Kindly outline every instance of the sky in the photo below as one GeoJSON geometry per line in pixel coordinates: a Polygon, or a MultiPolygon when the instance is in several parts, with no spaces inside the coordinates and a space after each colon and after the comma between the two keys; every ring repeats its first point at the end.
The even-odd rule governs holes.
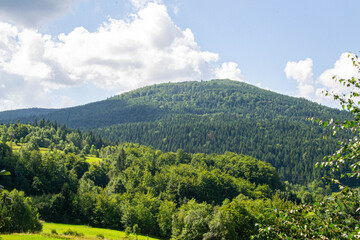
{"type": "Polygon", "coordinates": [[[352,66],[351,57],[359,51],[358,13],[360,9],[360,0],[291,0],[211,0],[88,0],[0,0],[0,111],[32,107],[55,108],[68,107],[106,99],[117,94],[154,84],[172,82],[209,80],[217,78],[226,78],[251,84],[283,94],[304,98],[329,106],[338,106],[323,95],[324,90],[340,93],[348,91],[331,78],[336,75],[342,78],[360,77],[357,69],[352,66]]]}

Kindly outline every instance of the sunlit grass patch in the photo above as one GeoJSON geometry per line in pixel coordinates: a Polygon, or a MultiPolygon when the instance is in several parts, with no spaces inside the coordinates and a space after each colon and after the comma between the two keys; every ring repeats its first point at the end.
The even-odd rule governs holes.
{"type": "MultiPolygon", "coordinates": [[[[85,235],[81,237],[77,237],[77,238],[82,239],[100,239],[96,236],[102,235],[106,239],[126,239],[126,235],[125,232],[121,231],[99,228],[90,227],[85,225],[73,225],[69,224],[51,223],[43,223],[43,233],[47,233],[49,234],[53,231],[55,230],[59,235],[61,235],[65,232],[71,230],[71,231],[84,234],[85,235]]],[[[153,238],[145,236],[137,235],[136,238],[135,237],[135,235],[130,235],[128,239],[132,239],[147,240],[156,240],[156,238],[153,238]]]]}
{"type": "Polygon", "coordinates": [[[132,234],[128,236],[126,236],[125,232],[121,231],[114,230],[101,228],[90,227],[85,225],[78,225],[55,223],[49,223],[43,222],[43,229],[41,233],[35,234],[22,234],[24,233],[13,234],[1,235],[2,240],[44,240],[67,239],[79,239],[88,240],[103,239],[107,239],[116,240],[114,239],[133,240],[137,239],[140,240],[158,240],[158,239],[150,237],[139,235],[136,236],[132,234]]]}
{"type": "Polygon", "coordinates": [[[88,155],[85,157],[86,161],[87,162],[91,164],[97,164],[103,159],[93,156],[95,155],[88,155]]]}
{"type": "Polygon", "coordinates": [[[18,234],[14,234],[2,235],[0,236],[2,240],[51,240],[66,239],[70,239],[67,237],[57,236],[53,236],[45,234],[24,234],[16,233],[18,234]]]}

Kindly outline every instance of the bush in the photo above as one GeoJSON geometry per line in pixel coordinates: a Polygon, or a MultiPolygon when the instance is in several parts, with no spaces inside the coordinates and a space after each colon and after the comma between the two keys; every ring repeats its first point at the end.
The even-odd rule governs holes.
{"type": "Polygon", "coordinates": [[[80,232],[75,231],[70,229],[66,230],[68,231],[63,232],[64,235],[68,235],[80,237],[84,236],[84,234],[80,232]]]}
{"type": "Polygon", "coordinates": [[[39,214],[37,210],[30,197],[25,197],[24,192],[15,190],[10,192],[5,191],[1,194],[0,203],[0,224],[0,233],[26,232],[37,232],[41,230],[42,226],[39,220],[39,214]]]}
{"type": "Polygon", "coordinates": [[[179,240],[195,240],[202,239],[204,234],[209,231],[209,224],[212,213],[212,206],[208,204],[204,203],[198,203],[193,199],[180,207],[178,212],[173,215],[172,226],[172,238],[179,240]]]}
{"type": "Polygon", "coordinates": [[[251,235],[255,233],[256,229],[255,225],[256,219],[252,214],[247,211],[245,206],[246,202],[241,200],[242,196],[241,195],[230,202],[224,202],[223,206],[220,207],[215,210],[213,218],[209,224],[209,232],[205,233],[203,239],[207,240],[226,239],[250,239],[251,235]]]}

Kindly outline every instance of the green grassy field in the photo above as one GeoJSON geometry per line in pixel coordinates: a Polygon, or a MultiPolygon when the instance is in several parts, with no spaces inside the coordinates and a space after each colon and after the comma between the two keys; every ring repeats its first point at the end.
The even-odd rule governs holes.
{"type": "Polygon", "coordinates": [[[117,239],[121,239],[136,240],[134,239],[143,240],[158,240],[158,239],[145,236],[138,235],[136,236],[132,234],[127,237],[123,231],[112,230],[110,229],[96,228],[83,225],[76,225],[53,223],[43,223],[43,229],[41,233],[37,234],[19,234],[1,235],[2,240],[31,240],[36,239],[40,240],[67,239],[93,239],[110,239],[112,240],[117,239]],[[64,235],[64,232],[68,231],[69,229],[82,235],[84,236],[64,235]],[[56,231],[57,234],[52,234],[52,231],[56,231]]]}
{"type": "Polygon", "coordinates": [[[91,164],[96,164],[101,163],[99,162],[103,159],[93,156],[95,155],[88,155],[85,157],[86,161],[87,162],[91,164]]]}
{"type": "MultiPolygon", "coordinates": [[[[87,163],[94,164],[99,164],[99,162],[103,159],[93,156],[95,155],[87,155],[85,158],[87,163]]],[[[15,144],[16,143],[7,142],[7,144],[11,147],[13,151],[17,151],[24,145],[23,143],[19,143],[15,144]]],[[[50,151],[50,149],[48,148],[39,148],[39,150],[41,153],[45,153],[50,151]]],[[[57,151],[59,151],[58,149],[57,151]]]]}
{"type": "MultiPolygon", "coordinates": [[[[11,147],[13,151],[18,151],[21,147],[25,145],[24,143],[18,143],[16,144],[11,142],[7,142],[7,144],[11,147]]],[[[49,148],[39,148],[39,151],[42,152],[48,152],[49,150],[49,148]]]]}
{"type": "Polygon", "coordinates": [[[1,239],[6,240],[47,240],[70,239],[70,238],[58,236],[54,237],[48,236],[44,234],[45,235],[39,234],[12,234],[10,235],[0,235],[1,239]]]}

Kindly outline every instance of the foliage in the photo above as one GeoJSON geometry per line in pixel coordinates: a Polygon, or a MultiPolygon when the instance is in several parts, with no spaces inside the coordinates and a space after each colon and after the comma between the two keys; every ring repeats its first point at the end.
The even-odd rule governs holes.
{"type": "MultiPolygon", "coordinates": [[[[0,171],[0,176],[2,176],[11,175],[9,171],[3,170],[0,171]]],[[[0,193],[3,191],[4,187],[5,186],[0,185],[0,193]]]]}
{"type": "Polygon", "coordinates": [[[245,202],[242,201],[242,197],[240,194],[239,196],[231,201],[232,202],[225,201],[221,207],[215,209],[214,216],[209,225],[209,232],[204,235],[204,239],[208,240],[225,239],[250,239],[250,236],[256,232],[255,224],[257,220],[251,213],[249,213],[245,206],[245,202]]]}
{"type": "Polygon", "coordinates": [[[357,234],[354,230],[355,225],[360,223],[348,213],[337,210],[339,207],[334,199],[328,199],[327,201],[313,204],[296,206],[289,210],[281,210],[274,208],[270,208],[258,218],[262,224],[258,224],[259,232],[252,239],[348,239],[355,236],[357,234]]]}
{"type": "Polygon", "coordinates": [[[165,200],[161,202],[157,216],[157,220],[159,227],[160,235],[165,238],[170,238],[172,229],[172,217],[173,215],[176,211],[176,205],[173,201],[165,200]]]}
{"type": "MultiPolygon", "coordinates": [[[[353,77],[349,79],[344,79],[334,76],[334,80],[349,88],[350,90],[348,94],[339,94],[326,92],[326,95],[332,95],[334,99],[339,101],[342,108],[350,112],[353,118],[343,121],[338,120],[334,121],[332,118],[329,122],[321,122],[319,123],[325,127],[329,127],[332,131],[332,136],[336,136],[340,130],[349,130],[353,135],[347,139],[343,139],[340,143],[340,149],[332,155],[328,157],[328,161],[319,163],[320,166],[331,166],[331,172],[335,172],[344,167],[345,166],[349,166],[349,170],[346,174],[346,176],[351,178],[355,177],[360,178],[360,153],[359,149],[360,141],[359,137],[360,131],[359,132],[360,122],[360,103],[359,99],[360,79],[353,77]]],[[[354,65],[360,73],[360,63],[358,57],[352,54],[348,54],[354,65]]],[[[344,173],[341,178],[345,177],[344,173]]],[[[338,180],[337,183],[341,184],[338,180]]]]}
{"type": "Polygon", "coordinates": [[[14,190],[9,193],[8,191],[4,191],[2,196],[0,200],[0,214],[4,223],[1,224],[0,233],[23,232],[37,232],[41,230],[42,226],[39,220],[39,215],[35,206],[32,202],[31,198],[24,196],[24,192],[20,192],[16,190],[14,190]]]}
{"type": "Polygon", "coordinates": [[[177,213],[173,215],[172,228],[172,239],[191,240],[201,240],[204,234],[209,231],[209,227],[210,217],[212,210],[211,206],[205,203],[200,204],[195,202],[195,200],[189,200],[186,204],[182,205],[177,213]]]}
{"type": "Polygon", "coordinates": [[[3,152],[1,166],[14,172],[4,185],[9,188],[16,187],[31,195],[44,221],[51,221],[84,223],[94,226],[125,230],[138,233],[167,238],[191,239],[199,239],[210,231],[215,231],[213,218],[229,226],[228,217],[238,224],[232,228],[237,232],[245,225],[248,230],[254,229],[256,219],[250,217],[248,222],[241,222],[239,216],[252,216],[252,210],[241,207],[251,205],[249,202],[264,199],[270,199],[277,191],[285,196],[289,195],[274,167],[269,164],[248,156],[227,152],[223,154],[190,154],[180,149],[176,152],[165,152],[137,144],[125,143],[114,146],[104,146],[98,149],[93,143],[89,151],[98,152],[101,161],[91,164],[87,163],[80,147],[79,154],[57,150],[63,140],[59,140],[57,145],[57,136],[76,145],[72,139],[79,143],[87,141],[88,135],[68,129],[66,134],[64,126],[56,131],[51,130],[51,124],[41,121],[42,127],[23,124],[0,125],[5,133],[10,128],[16,129],[20,126],[28,130],[22,145],[14,151],[6,144],[2,142],[3,152]],[[25,147],[29,135],[34,136],[47,135],[44,139],[38,138],[39,143],[48,141],[53,150],[36,150],[25,147]],[[249,198],[247,203],[230,202],[240,194],[249,198]],[[214,214],[215,208],[227,213],[225,220],[214,214]],[[220,207],[227,198],[230,204],[220,207]]]}
{"type": "MultiPolygon", "coordinates": [[[[322,198],[331,191],[320,181],[313,181],[305,186],[281,182],[279,175],[274,167],[267,163],[245,155],[228,152],[222,154],[188,153],[181,149],[174,152],[165,152],[137,144],[127,143],[97,147],[88,138],[93,135],[57,126],[57,131],[52,123],[41,120],[38,126],[17,123],[0,126],[1,132],[16,132],[17,128],[27,129],[25,137],[14,151],[6,143],[1,143],[0,167],[11,170],[13,174],[6,179],[0,179],[7,188],[16,187],[33,196],[33,201],[36,205],[43,219],[49,221],[72,222],[87,224],[93,226],[124,230],[130,234],[143,234],[170,239],[249,239],[252,234],[254,238],[264,239],[275,233],[279,236],[296,237],[305,236],[332,237],[343,231],[350,236],[350,230],[357,222],[356,205],[346,208],[336,203],[340,202],[353,202],[355,200],[334,195],[338,200],[334,202],[329,200],[325,206],[335,210],[325,212],[323,205],[314,205],[313,201],[322,198]],[[89,153],[97,154],[101,160],[90,164],[84,158],[89,153]],[[49,146],[45,151],[44,148],[33,149],[26,146],[31,139],[36,139],[35,143],[41,146],[49,146]],[[75,150],[66,152],[66,143],[75,150]],[[337,229],[327,235],[322,232],[337,229]],[[304,229],[304,224],[310,227],[311,231],[304,229]],[[304,215],[309,212],[315,212],[316,218],[313,214],[304,215]],[[305,205],[295,205],[302,201],[305,205]],[[297,226],[296,232],[291,226],[297,226]],[[270,227],[273,231],[265,231],[270,227]]],[[[56,230],[59,234],[68,229],[56,230]]],[[[87,233],[71,228],[76,232],[87,233]]],[[[14,141],[7,135],[7,140],[14,141]]]]}

